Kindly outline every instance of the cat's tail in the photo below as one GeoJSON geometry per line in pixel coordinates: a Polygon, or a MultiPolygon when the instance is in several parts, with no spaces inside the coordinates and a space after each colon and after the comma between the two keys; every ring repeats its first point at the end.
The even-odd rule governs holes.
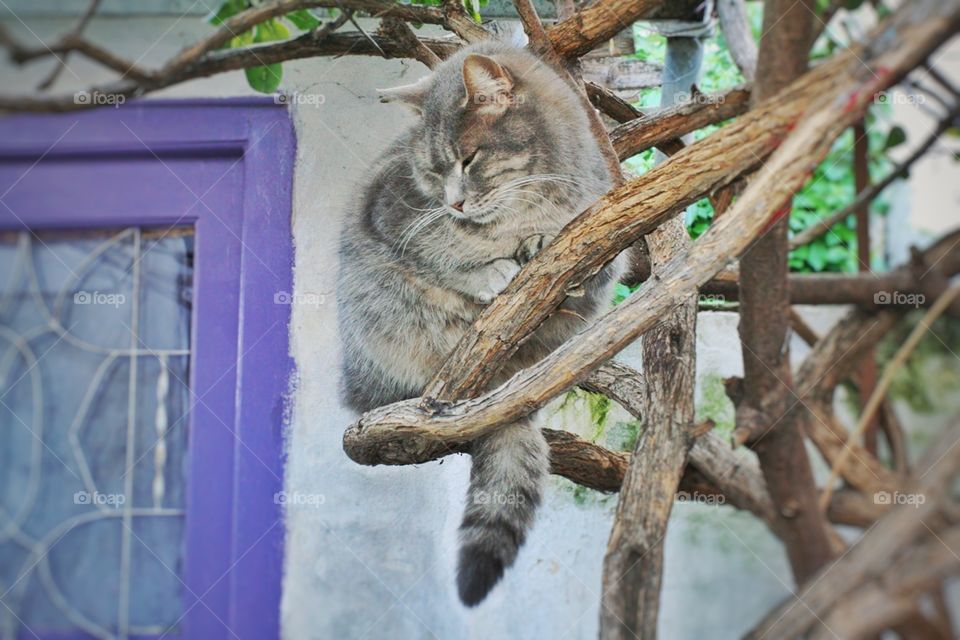
{"type": "Polygon", "coordinates": [[[472,451],[473,460],[465,514],[460,529],[461,544],[457,578],[459,595],[464,605],[473,606],[481,602],[502,576],[505,569],[512,565],[533,521],[536,509],[541,501],[544,481],[549,472],[549,448],[540,430],[529,417],[506,426],[474,443],[472,451]]]}

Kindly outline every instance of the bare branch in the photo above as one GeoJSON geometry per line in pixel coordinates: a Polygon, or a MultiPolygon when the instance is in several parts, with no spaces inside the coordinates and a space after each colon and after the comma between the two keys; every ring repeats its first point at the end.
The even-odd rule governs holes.
{"type": "Polygon", "coordinates": [[[409,51],[413,57],[432,70],[443,60],[415,35],[407,23],[397,18],[387,17],[381,23],[384,34],[391,36],[396,42],[409,51]]]}
{"type": "MultiPolygon", "coordinates": [[[[657,325],[643,335],[642,346],[646,394],[642,396],[645,427],[638,439],[625,476],[604,560],[600,637],[604,640],[656,636],[663,564],[663,543],[674,500],[694,437],[689,427],[693,422],[696,341],[697,297],[691,292],[657,325]]],[[[646,237],[653,273],[657,276],[674,256],[689,250],[690,240],[679,214],[646,237]]]]}
{"type": "MultiPolygon", "coordinates": [[[[101,0],[91,0],[86,10],[79,19],[68,35],[68,37],[79,38],[99,7],[101,0]]],[[[66,65],[67,60],[70,52],[66,50],[52,71],[37,87],[38,90],[45,90],[51,86],[56,80],[66,65]]]]}
{"type": "Polygon", "coordinates": [[[746,87],[737,87],[721,94],[696,94],[691,101],[660,110],[651,115],[645,115],[622,124],[612,130],[610,136],[619,157],[623,160],[652,147],[659,147],[666,155],[672,155],[684,146],[680,137],[709,125],[742,115],[750,108],[750,89],[746,87]]]}
{"type": "Polygon", "coordinates": [[[558,54],[566,58],[579,57],[589,52],[599,44],[611,38],[638,20],[649,16],[664,3],[664,0],[599,0],[578,11],[568,19],[561,22],[546,30],[558,54]]]}
{"type": "Polygon", "coordinates": [[[926,524],[948,500],[950,484],[960,468],[960,447],[955,446],[960,436],[960,416],[956,416],[928,449],[917,469],[922,470],[906,490],[910,494],[925,497],[912,504],[902,504],[895,507],[886,515],[846,554],[809,581],[808,585],[772,611],[748,634],[748,638],[774,637],[779,638],[800,637],[856,589],[874,576],[893,575],[891,569],[900,553],[919,535],[928,532],[926,524]],[[828,570],[830,580],[818,579],[828,570]]]}

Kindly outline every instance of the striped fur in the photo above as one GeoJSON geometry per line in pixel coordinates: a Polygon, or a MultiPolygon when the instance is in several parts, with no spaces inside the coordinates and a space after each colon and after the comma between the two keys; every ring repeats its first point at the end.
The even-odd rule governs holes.
{"type": "MultiPolygon", "coordinates": [[[[418,84],[389,92],[384,99],[403,101],[422,114],[417,123],[394,143],[380,161],[342,233],[337,294],[346,402],[359,411],[418,395],[489,301],[505,288],[524,262],[576,215],[609,189],[610,177],[580,101],[556,73],[527,52],[496,43],[482,43],[461,50],[418,84]]],[[[547,445],[531,419],[523,419],[475,443],[466,512],[460,533],[462,544],[457,581],[461,600],[470,606],[479,603],[513,563],[533,521],[548,470],[547,445]]],[[[585,283],[585,295],[568,298],[563,305],[569,312],[554,314],[522,345],[504,369],[504,377],[538,361],[607,307],[618,268],[614,263],[585,283]]]]}

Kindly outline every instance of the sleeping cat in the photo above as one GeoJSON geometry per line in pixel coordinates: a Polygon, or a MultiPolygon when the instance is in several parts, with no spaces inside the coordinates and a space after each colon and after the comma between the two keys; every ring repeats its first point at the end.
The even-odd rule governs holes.
{"type": "MultiPolygon", "coordinates": [[[[580,100],[556,73],[530,53],[501,43],[485,42],[462,49],[418,83],[385,92],[382,100],[404,102],[419,114],[418,122],[389,148],[366,187],[358,210],[348,217],[341,238],[338,294],[345,394],[349,406],[361,411],[418,395],[486,305],[505,288],[523,264],[575,216],[608,190],[612,182],[580,100]]],[[[470,606],[480,603],[515,559],[531,524],[549,468],[547,442],[529,417],[484,437],[472,446],[473,463],[466,512],[460,530],[461,545],[457,583],[461,601],[470,606]]],[[[543,358],[607,307],[619,267],[614,262],[588,281],[576,297],[571,296],[520,348],[494,383],[543,358]]]]}

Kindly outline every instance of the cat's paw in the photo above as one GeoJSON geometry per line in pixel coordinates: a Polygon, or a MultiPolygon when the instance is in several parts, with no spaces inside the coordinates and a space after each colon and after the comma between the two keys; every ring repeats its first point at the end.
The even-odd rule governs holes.
{"type": "Polygon", "coordinates": [[[519,246],[515,255],[516,261],[522,265],[527,263],[543,249],[554,237],[541,234],[534,234],[524,239],[519,246]]]}
{"type": "Polygon", "coordinates": [[[501,258],[490,263],[485,267],[484,274],[484,283],[476,297],[479,304],[488,304],[507,287],[510,282],[521,268],[517,261],[511,259],[501,258]]]}

